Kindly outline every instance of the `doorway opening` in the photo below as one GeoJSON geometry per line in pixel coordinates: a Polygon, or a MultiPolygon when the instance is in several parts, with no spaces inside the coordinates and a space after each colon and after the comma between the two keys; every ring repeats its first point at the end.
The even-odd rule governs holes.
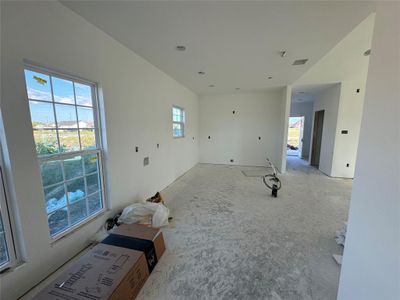
{"type": "Polygon", "coordinates": [[[313,139],[312,146],[312,152],[310,164],[318,168],[319,167],[320,159],[321,146],[323,130],[324,116],[324,110],[320,110],[315,112],[314,119],[313,139]]]}
{"type": "Polygon", "coordinates": [[[287,148],[287,156],[293,156],[302,157],[303,131],[304,133],[304,116],[299,116],[301,117],[289,117],[288,135],[287,148]]]}

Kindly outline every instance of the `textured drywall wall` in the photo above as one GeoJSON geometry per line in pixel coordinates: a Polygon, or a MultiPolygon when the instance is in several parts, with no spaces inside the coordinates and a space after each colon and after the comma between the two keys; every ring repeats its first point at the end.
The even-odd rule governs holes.
{"type": "Polygon", "coordinates": [[[280,126],[279,130],[280,140],[280,150],[279,157],[277,158],[280,163],[278,167],[282,173],[286,173],[286,168],[287,160],[286,162],[287,147],[288,133],[291,102],[292,92],[292,86],[285,86],[282,91],[281,96],[280,119],[280,126]]]}
{"type": "Polygon", "coordinates": [[[400,299],[400,160],[398,150],[400,143],[400,130],[398,118],[400,114],[400,9],[400,3],[394,3],[382,2],[377,4],[376,20],[372,46],[364,107],[353,189],[350,207],[348,227],[339,287],[338,300],[345,300],[361,299],[366,300],[387,300],[400,299]]]}
{"type": "MultiPolygon", "coordinates": [[[[340,98],[340,92],[341,86],[338,84],[328,88],[316,96],[314,101],[313,112],[313,119],[316,111],[324,110],[323,130],[322,135],[319,169],[324,173],[328,175],[331,175],[335,141],[339,102],[340,98]]],[[[310,153],[311,158],[312,153],[310,153]]]]}
{"type": "MultiPolygon", "coordinates": [[[[332,177],[353,178],[358,146],[365,91],[365,82],[354,82],[344,81],[323,91],[315,97],[314,106],[312,115],[314,116],[315,111],[321,110],[325,110],[324,117],[323,133],[321,147],[320,165],[319,169],[326,174],[332,177]],[[343,134],[342,131],[347,131],[347,134],[343,134]]],[[[312,130],[311,132],[311,140],[312,138],[312,130]]]]}
{"type": "Polygon", "coordinates": [[[335,140],[331,176],[334,177],[353,178],[354,176],[355,166],[358,146],[362,115],[366,82],[349,82],[341,82],[341,87],[335,140]],[[343,134],[342,131],[347,131],[347,134],[343,134]]]}
{"type": "Polygon", "coordinates": [[[9,155],[5,155],[13,198],[13,210],[18,212],[15,219],[15,229],[25,263],[12,271],[1,275],[1,299],[15,299],[83,248],[111,212],[105,214],[64,238],[51,245],[45,211],[38,164],[36,157],[24,80],[24,58],[47,67],[98,82],[104,105],[107,146],[106,153],[107,191],[109,208],[116,210],[136,199],[143,198],[165,187],[198,162],[198,96],[192,92],[58,2],[5,2],[1,1],[1,111],[4,123],[5,134],[9,155]],[[172,139],[172,104],[186,108],[186,138],[172,139]],[[150,156],[150,165],[143,167],[144,156],[150,156]],[[135,146],[139,146],[139,153],[135,153],[135,146]],[[155,147],[159,142],[160,148],[155,147]]]}
{"type": "Polygon", "coordinates": [[[261,166],[265,165],[265,160],[268,156],[279,169],[281,165],[281,148],[280,127],[282,122],[281,111],[281,91],[271,91],[269,92],[247,92],[231,94],[221,94],[200,96],[199,104],[200,110],[200,162],[206,163],[248,165],[254,165],[261,166]],[[233,164],[229,161],[233,159],[233,164]]]}
{"type": "Polygon", "coordinates": [[[302,151],[301,156],[304,159],[308,159],[310,151],[311,133],[312,126],[313,122],[313,102],[293,103],[292,101],[291,106],[290,117],[299,117],[304,116],[303,139],[302,151]]]}

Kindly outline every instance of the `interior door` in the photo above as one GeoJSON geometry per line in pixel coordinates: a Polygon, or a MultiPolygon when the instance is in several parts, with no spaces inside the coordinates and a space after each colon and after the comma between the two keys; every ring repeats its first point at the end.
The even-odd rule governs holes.
{"type": "Polygon", "coordinates": [[[312,152],[310,164],[317,167],[319,166],[320,158],[321,146],[323,130],[324,114],[324,110],[320,110],[322,111],[316,111],[314,117],[313,141],[312,146],[312,152]]]}

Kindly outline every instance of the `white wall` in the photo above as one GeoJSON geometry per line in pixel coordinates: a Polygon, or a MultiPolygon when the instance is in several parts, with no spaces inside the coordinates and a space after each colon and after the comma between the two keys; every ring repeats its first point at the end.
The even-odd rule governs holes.
{"type": "Polygon", "coordinates": [[[355,166],[358,146],[362,115],[365,92],[365,82],[349,82],[341,82],[341,87],[335,140],[334,151],[331,174],[332,177],[354,178],[355,166]],[[349,134],[342,134],[341,130],[347,130],[349,134]],[[357,89],[361,89],[359,93],[356,93],[357,89]],[[346,167],[348,163],[350,167],[346,167]]]}
{"type": "MultiPolygon", "coordinates": [[[[332,177],[354,178],[354,174],[358,145],[365,91],[365,82],[353,82],[345,81],[327,89],[315,97],[313,111],[312,115],[314,116],[315,111],[321,110],[325,110],[324,117],[323,133],[321,147],[320,165],[319,169],[326,174],[332,177]],[[347,130],[349,134],[341,134],[342,130],[347,130]],[[361,89],[358,94],[357,89],[361,89]]],[[[312,150],[310,148],[310,156],[312,150]]]]}
{"type": "Polygon", "coordinates": [[[290,117],[299,117],[304,116],[303,137],[303,141],[301,157],[305,159],[308,159],[310,151],[311,133],[313,121],[313,102],[304,102],[300,103],[292,102],[291,104],[290,117]]]}
{"type": "Polygon", "coordinates": [[[204,163],[227,164],[231,164],[229,159],[234,159],[234,165],[247,165],[264,166],[267,155],[278,168],[281,166],[281,126],[283,117],[281,116],[282,94],[280,91],[270,91],[268,92],[248,92],[229,94],[224,94],[201,96],[199,101],[200,111],[200,162],[204,163]]]}
{"type": "Polygon", "coordinates": [[[282,91],[281,97],[280,122],[279,134],[280,136],[280,153],[278,158],[277,158],[280,163],[280,169],[282,173],[286,172],[287,159],[286,161],[288,135],[289,120],[291,105],[292,90],[292,86],[285,86],[282,91]]]}
{"type": "MultiPolygon", "coordinates": [[[[331,175],[335,142],[338,111],[340,96],[340,84],[338,84],[328,88],[316,96],[314,101],[313,112],[313,118],[316,111],[324,110],[323,128],[321,145],[319,166],[319,170],[328,175],[331,175]]],[[[310,151],[310,159],[312,154],[312,148],[310,151]]],[[[314,118],[313,123],[314,125],[314,118]]]]}
{"type": "MultiPolygon", "coordinates": [[[[16,235],[20,240],[24,263],[12,271],[1,275],[1,299],[15,299],[83,248],[111,212],[105,214],[64,238],[52,244],[49,239],[38,164],[35,153],[27,97],[25,89],[23,59],[28,59],[48,67],[97,82],[103,94],[107,142],[106,163],[108,178],[108,203],[114,211],[133,200],[147,196],[165,187],[198,162],[198,96],[125,47],[59,3],[55,2],[1,2],[1,111],[9,154],[6,167],[11,180],[13,210],[19,210],[15,223],[16,235]],[[187,109],[186,139],[172,139],[171,107],[174,103],[187,109]],[[146,155],[150,157],[150,165],[143,168],[143,159],[146,155]],[[134,147],[139,145],[139,153],[135,153],[134,147]],[[160,142],[160,149],[155,148],[160,142]]],[[[2,133],[2,143],[6,139],[2,133]]]]}
{"type": "Polygon", "coordinates": [[[382,2],[377,4],[376,20],[370,62],[360,139],[352,197],[350,205],[348,228],[338,295],[338,299],[343,300],[363,299],[368,300],[389,300],[400,299],[400,160],[399,156],[400,136],[399,118],[400,112],[400,17],[400,4],[395,2],[389,3],[382,2]]]}

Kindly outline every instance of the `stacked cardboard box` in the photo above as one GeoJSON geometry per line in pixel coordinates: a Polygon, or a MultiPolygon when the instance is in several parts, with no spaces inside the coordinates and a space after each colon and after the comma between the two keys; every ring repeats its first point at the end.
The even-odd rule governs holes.
{"type": "Polygon", "coordinates": [[[138,225],[128,225],[124,224],[111,231],[111,234],[101,243],[94,247],[34,298],[35,299],[92,300],[97,300],[110,299],[115,300],[134,299],[142,288],[149,275],[161,257],[165,250],[165,246],[162,233],[159,229],[138,225]]]}

